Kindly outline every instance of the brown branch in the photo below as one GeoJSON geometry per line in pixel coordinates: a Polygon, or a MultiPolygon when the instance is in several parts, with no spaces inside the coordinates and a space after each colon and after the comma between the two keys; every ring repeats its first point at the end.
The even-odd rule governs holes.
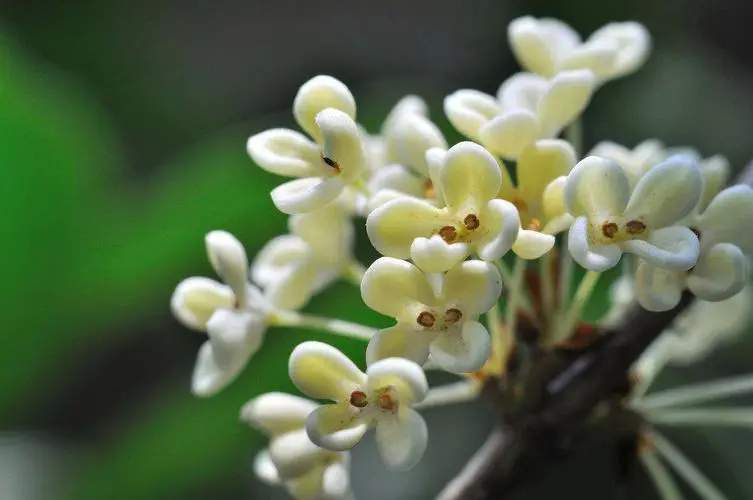
{"type": "MultiPolygon", "coordinates": [[[[542,475],[554,465],[575,455],[587,452],[606,440],[617,443],[636,432],[641,423],[639,416],[614,404],[626,387],[630,368],[645,350],[693,301],[692,293],[685,291],[678,306],[667,312],[652,313],[635,304],[618,325],[603,332],[599,340],[585,349],[576,352],[554,351],[546,352],[538,359],[525,387],[526,402],[521,411],[505,418],[483,446],[460,473],[438,496],[436,500],[471,500],[504,499],[517,488],[542,475]],[[589,424],[587,417],[600,405],[612,405],[607,417],[594,426],[589,424]]],[[[737,177],[737,182],[753,186],[753,161],[737,177]]],[[[504,397],[497,390],[496,398],[504,397]]]]}

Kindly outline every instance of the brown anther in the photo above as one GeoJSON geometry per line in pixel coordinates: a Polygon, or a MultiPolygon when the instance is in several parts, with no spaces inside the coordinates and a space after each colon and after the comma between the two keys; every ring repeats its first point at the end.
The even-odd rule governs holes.
{"type": "Polygon", "coordinates": [[[359,408],[363,408],[368,406],[368,398],[367,394],[361,391],[353,391],[350,397],[350,404],[355,407],[359,408]]]}
{"type": "Polygon", "coordinates": [[[452,226],[445,226],[440,229],[438,233],[443,240],[448,243],[452,243],[457,237],[457,233],[456,229],[452,226]]]}
{"type": "Polygon", "coordinates": [[[391,411],[395,409],[398,403],[388,394],[384,394],[378,397],[378,403],[379,407],[383,410],[391,411]]]}
{"type": "Polygon", "coordinates": [[[537,218],[533,217],[531,220],[526,226],[526,229],[534,231],[540,231],[542,227],[541,221],[537,218]]]}
{"type": "Polygon", "coordinates": [[[322,155],[322,159],[324,163],[335,170],[338,175],[341,171],[341,168],[339,164],[335,161],[332,159],[322,155]]]}
{"type": "Polygon", "coordinates": [[[523,199],[519,198],[516,197],[511,200],[511,202],[516,208],[519,212],[527,211],[528,208],[526,203],[523,199]]]}
{"type": "Polygon", "coordinates": [[[626,229],[629,234],[642,234],[646,229],[646,225],[642,221],[636,220],[631,220],[626,223],[626,229]]]}
{"type": "Polygon", "coordinates": [[[416,322],[421,326],[426,328],[430,328],[434,326],[436,320],[433,314],[426,311],[422,311],[418,316],[416,322]]]}
{"type": "Polygon", "coordinates": [[[644,433],[638,434],[638,453],[645,453],[653,450],[654,447],[653,442],[649,436],[644,433]]]}
{"type": "Polygon", "coordinates": [[[462,313],[459,309],[455,308],[451,308],[445,312],[445,321],[448,323],[455,323],[462,318],[462,313]]]}
{"type": "Polygon", "coordinates": [[[701,238],[701,231],[694,227],[689,227],[689,228],[696,236],[700,241],[701,238]]]}
{"type": "Polygon", "coordinates": [[[465,227],[469,230],[474,230],[478,228],[480,226],[480,222],[478,218],[475,214],[470,214],[465,217],[463,222],[464,222],[465,227]]]}
{"type": "Polygon", "coordinates": [[[609,238],[613,238],[619,231],[619,227],[616,223],[612,222],[608,222],[603,224],[602,228],[602,232],[605,237],[609,238]]]}
{"type": "Polygon", "coordinates": [[[434,199],[436,196],[435,190],[432,182],[431,179],[426,179],[423,185],[426,198],[430,199],[434,199]]]}

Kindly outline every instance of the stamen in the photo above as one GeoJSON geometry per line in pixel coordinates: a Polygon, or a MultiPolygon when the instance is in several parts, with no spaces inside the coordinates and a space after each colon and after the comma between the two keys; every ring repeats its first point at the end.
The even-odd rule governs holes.
{"type": "Polygon", "coordinates": [[[434,199],[436,196],[435,190],[432,182],[431,179],[426,179],[424,182],[424,190],[426,198],[430,199],[434,199]]]}
{"type": "Polygon", "coordinates": [[[434,326],[436,320],[433,314],[427,311],[423,311],[418,315],[417,319],[417,323],[421,326],[426,328],[430,328],[434,326]]]}
{"type": "Polygon", "coordinates": [[[602,228],[602,232],[604,236],[611,239],[619,232],[619,227],[616,223],[612,222],[608,222],[603,224],[602,228]]]}
{"type": "Polygon", "coordinates": [[[456,229],[452,226],[445,226],[440,229],[438,233],[443,240],[448,243],[452,243],[457,237],[457,233],[456,229]]]}
{"type": "Polygon", "coordinates": [[[445,312],[445,321],[452,324],[458,322],[462,317],[462,313],[459,309],[451,308],[445,312]]]}
{"type": "Polygon", "coordinates": [[[542,227],[541,221],[537,218],[533,217],[531,220],[526,226],[526,229],[534,231],[540,231],[542,227]]]}
{"type": "Polygon", "coordinates": [[[626,223],[626,229],[629,234],[639,234],[643,233],[646,229],[646,225],[642,221],[636,220],[632,220],[626,223]]]}
{"type": "Polygon", "coordinates": [[[355,407],[359,408],[363,408],[368,406],[368,397],[365,392],[359,391],[353,391],[350,397],[350,404],[355,407]]]}
{"type": "Polygon", "coordinates": [[[477,229],[480,225],[480,222],[478,218],[475,214],[468,214],[464,219],[464,223],[465,227],[469,230],[473,230],[477,229]]]}
{"type": "Polygon", "coordinates": [[[689,228],[696,236],[699,240],[700,242],[701,236],[701,231],[694,227],[689,227],[689,228]]]}
{"type": "Polygon", "coordinates": [[[332,159],[322,155],[322,159],[325,164],[333,168],[336,172],[338,174],[341,172],[341,168],[339,164],[335,161],[332,159]]]}
{"type": "Polygon", "coordinates": [[[379,407],[383,410],[389,411],[393,411],[397,406],[397,402],[388,394],[382,394],[378,399],[378,403],[379,407]]]}
{"type": "Polygon", "coordinates": [[[516,197],[511,200],[512,204],[517,208],[519,213],[520,212],[527,211],[528,209],[526,202],[523,199],[516,197]]]}

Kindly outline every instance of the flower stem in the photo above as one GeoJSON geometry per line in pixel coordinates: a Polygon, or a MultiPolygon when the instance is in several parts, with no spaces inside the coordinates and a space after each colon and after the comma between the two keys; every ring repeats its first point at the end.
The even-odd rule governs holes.
{"type": "Polygon", "coordinates": [[[651,479],[655,486],[661,500],[683,500],[683,497],[674,479],[669,471],[653,450],[640,452],[639,456],[651,479]]]}
{"type": "Polygon", "coordinates": [[[582,123],[580,117],[567,126],[565,130],[564,137],[572,146],[576,154],[576,158],[580,158],[583,153],[583,136],[582,123]]]}
{"type": "Polygon", "coordinates": [[[521,258],[516,258],[511,278],[508,284],[508,298],[505,313],[505,320],[504,324],[510,335],[515,336],[515,332],[517,319],[517,311],[522,301],[524,294],[522,283],[526,267],[527,261],[521,258]]]}
{"type": "Polygon", "coordinates": [[[304,314],[293,311],[277,311],[270,316],[270,323],[275,326],[302,327],[325,331],[337,335],[360,339],[369,341],[378,330],[367,326],[338,319],[304,314]]]}
{"type": "Polygon", "coordinates": [[[573,298],[572,302],[564,312],[564,316],[554,340],[555,342],[565,340],[569,338],[581,316],[584,309],[601,275],[601,272],[593,271],[588,271],[580,282],[573,298]]]}
{"type": "Polygon", "coordinates": [[[424,409],[456,403],[466,402],[476,398],[478,394],[480,386],[477,382],[461,381],[429,389],[426,397],[421,401],[411,406],[415,409],[424,409]]]}
{"type": "Polygon", "coordinates": [[[701,409],[693,409],[673,410],[649,412],[646,416],[647,420],[654,424],[682,426],[683,425],[689,425],[735,427],[740,427],[753,428],[753,408],[705,408],[701,409]]]}
{"type": "Polygon", "coordinates": [[[360,288],[361,283],[366,270],[366,269],[361,263],[354,259],[351,259],[348,263],[343,266],[342,270],[341,275],[345,280],[354,285],[360,288]]]}
{"type": "Polygon", "coordinates": [[[746,393],[753,392],[753,373],[738,377],[732,377],[678,388],[660,392],[646,397],[635,403],[640,410],[649,410],[683,405],[704,403],[710,401],[730,396],[734,396],[746,393]]]}
{"type": "Polygon", "coordinates": [[[555,296],[554,283],[552,272],[552,252],[547,252],[539,261],[541,279],[540,284],[542,296],[542,307],[544,316],[547,321],[551,318],[555,304],[554,297],[555,296]]]}

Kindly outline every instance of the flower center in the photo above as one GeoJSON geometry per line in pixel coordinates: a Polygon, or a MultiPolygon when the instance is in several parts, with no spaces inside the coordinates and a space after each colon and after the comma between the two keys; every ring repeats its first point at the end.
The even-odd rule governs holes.
{"type": "Polygon", "coordinates": [[[602,234],[606,237],[611,239],[615,237],[619,231],[619,227],[617,223],[613,222],[607,222],[602,225],[602,234]]]}
{"type": "Polygon", "coordinates": [[[355,391],[351,393],[350,400],[350,404],[355,407],[360,408],[365,408],[369,403],[367,394],[362,391],[355,391]]]}
{"type": "Polygon", "coordinates": [[[428,199],[434,199],[436,194],[435,191],[433,184],[431,180],[432,179],[425,179],[423,187],[424,187],[425,197],[428,199]]]}
{"type": "Polygon", "coordinates": [[[431,313],[427,311],[422,311],[418,316],[416,322],[421,326],[426,328],[430,328],[434,326],[436,320],[435,316],[431,313]]]}
{"type": "Polygon", "coordinates": [[[341,170],[340,166],[336,161],[332,159],[322,155],[322,160],[323,162],[334,170],[336,174],[340,174],[341,170]]]}
{"type": "Polygon", "coordinates": [[[445,322],[451,324],[458,322],[462,317],[462,313],[459,309],[455,308],[450,308],[445,313],[445,322]]]}
{"type": "Polygon", "coordinates": [[[395,398],[393,398],[389,393],[385,393],[380,395],[378,399],[378,405],[381,410],[391,411],[395,410],[398,404],[395,398]]]}
{"type": "Polygon", "coordinates": [[[631,220],[626,223],[626,231],[630,234],[636,235],[641,234],[646,231],[646,225],[642,221],[636,220],[631,220]]]}
{"type": "Polygon", "coordinates": [[[473,230],[477,229],[480,225],[480,222],[478,218],[475,214],[469,214],[464,218],[463,222],[467,230],[473,230]]]}
{"type": "Polygon", "coordinates": [[[534,231],[540,231],[542,227],[541,221],[537,218],[533,217],[530,222],[526,225],[525,229],[531,230],[534,231]]]}
{"type": "Polygon", "coordinates": [[[457,237],[457,233],[456,229],[452,226],[445,226],[440,229],[438,233],[443,240],[447,243],[452,243],[457,237]]]}

